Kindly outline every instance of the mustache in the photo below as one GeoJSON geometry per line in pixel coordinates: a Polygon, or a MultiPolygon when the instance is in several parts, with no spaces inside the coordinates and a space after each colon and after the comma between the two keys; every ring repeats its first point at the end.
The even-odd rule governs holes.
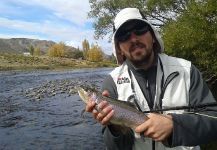
{"type": "Polygon", "coordinates": [[[131,43],[131,45],[129,49],[130,52],[134,51],[134,49],[139,48],[145,48],[146,46],[146,45],[140,42],[135,42],[131,43]]]}

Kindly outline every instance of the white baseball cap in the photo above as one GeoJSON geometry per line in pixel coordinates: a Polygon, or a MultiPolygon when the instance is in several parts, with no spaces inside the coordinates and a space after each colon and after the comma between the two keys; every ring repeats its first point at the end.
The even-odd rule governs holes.
{"type": "Polygon", "coordinates": [[[118,42],[115,38],[115,36],[119,29],[127,22],[133,20],[139,20],[144,22],[150,26],[153,31],[154,35],[155,35],[156,41],[158,46],[156,48],[157,52],[162,53],[164,49],[164,45],[159,33],[151,24],[147,21],[139,10],[140,9],[134,8],[124,8],[126,9],[122,9],[116,16],[114,22],[114,31],[112,39],[113,49],[114,57],[115,55],[118,64],[122,64],[124,61],[124,56],[122,56],[120,51],[117,45],[118,43],[118,42]]]}

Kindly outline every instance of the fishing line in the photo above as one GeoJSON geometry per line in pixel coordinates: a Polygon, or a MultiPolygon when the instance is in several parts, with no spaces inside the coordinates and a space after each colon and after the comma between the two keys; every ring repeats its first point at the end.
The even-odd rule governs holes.
{"type": "Polygon", "coordinates": [[[194,112],[184,112],[184,114],[194,114],[206,117],[214,119],[217,119],[217,116],[208,115],[206,114],[194,112]]]}
{"type": "MultiPolygon", "coordinates": [[[[162,112],[166,111],[177,110],[187,110],[192,111],[190,110],[194,111],[191,113],[195,113],[196,111],[197,110],[209,107],[216,107],[217,105],[217,103],[215,102],[210,102],[212,103],[198,104],[200,105],[185,106],[168,107],[166,107],[161,109],[157,109],[148,111],[143,111],[143,113],[157,113],[162,111],[162,112]]],[[[215,111],[217,110],[213,110],[211,111],[215,111]]]]}

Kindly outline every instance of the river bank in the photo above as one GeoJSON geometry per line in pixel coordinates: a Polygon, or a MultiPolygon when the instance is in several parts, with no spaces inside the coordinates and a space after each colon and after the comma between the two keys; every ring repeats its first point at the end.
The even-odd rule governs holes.
{"type": "Polygon", "coordinates": [[[19,70],[66,70],[84,68],[94,68],[109,67],[113,67],[117,65],[109,61],[93,62],[92,62],[85,60],[80,59],[64,58],[57,57],[39,56],[27,56],[15,54],[0,53],[0,71],[19,70]]]}

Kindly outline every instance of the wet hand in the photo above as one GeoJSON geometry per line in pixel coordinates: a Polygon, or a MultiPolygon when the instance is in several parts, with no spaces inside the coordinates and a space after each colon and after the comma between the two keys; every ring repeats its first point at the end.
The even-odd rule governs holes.
{"type": "MultiPolygon", "coordinates": [[[[89,100],[89,101],[86,106],[86,109],[84,109],[88,112],[92,112],[94,118],[103,125],[107,125],[109,122],[111,118],[114,114],[114,110],[113,110],[111,105],[107,104],[109,103],[105,101],[103,101],[98,104],[96,104],[93,100],[89,100]]],[[[109,95],[108,91],[104,91],[102,94],[103,96],[107,96],[109,95]]]]}
{"type": "Polygon", "coordinates": [[[165,115],[159,114],[151,113],[147,116],[150,118],[142,124],[137,127],[136,127],[135,131],[139,133],[144,133],[144,136],[151,138],[156,141],[163,141],[167,139],[171,134],[173,129],[173,125],[172,116],[170,115],[165,115]]]}

